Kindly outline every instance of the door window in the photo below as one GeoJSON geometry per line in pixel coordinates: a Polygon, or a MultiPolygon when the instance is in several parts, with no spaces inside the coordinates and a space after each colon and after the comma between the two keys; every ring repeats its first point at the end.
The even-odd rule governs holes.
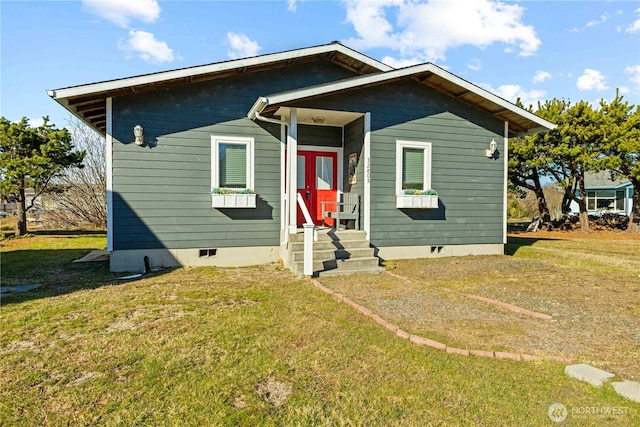
{"type": "Polygon", "coordinates": [[[297,189],[304,189],[305,187],[305,182],[306,172],[305,168],[306,164],[305,160],[305,156],[301,155],[297,155],[297,189]]]}
{"type": "Polygon", "coordinates": [[[316,159],[316,173],[317,177],[316,188],[318,190],[331,190],[334,188],[333,177],[333,160],[331,157],[319,156],[316,159]]]}

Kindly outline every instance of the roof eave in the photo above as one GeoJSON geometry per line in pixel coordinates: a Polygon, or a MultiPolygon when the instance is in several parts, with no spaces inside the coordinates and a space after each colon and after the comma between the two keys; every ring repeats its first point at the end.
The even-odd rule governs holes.
{"type": "Polygon", "coordinates": [[[68,98],[106,92],[167,81],[193,78],[199,76],[250,67],[321,54],[335,51],[341,53],[357,60],[368,66],[383,72],[394,68],[349,48],[339,43],[334,43],[299,49],[222,62],[132,77],[46,91],[54,98],[68,98]]]}
{"type": "Polygon", "coordinates": [[[266,105],[277,105],[300,99],[305,99],[325,95],[331,93],[384,82],[425,73],[432,73],[458,86],[466,91],[472,92],[505,110],[514,113],[528,121],[530,125],[524,132],[520,132],[515,136],[530,135],[555,129],[556,125],[501,98],[432,64],[428,63],[416,65],[400,69],[396,69],[384,72],[349,78],[343,80],[290,91],[273,94],[259,98],[250,111],[252,115],[256,110],[259,114],[266,105]]]}
{"type": "Polygon", "coordinates": [[[518,137],[522,137],[531,135],[544,132],[547,132],[556,128],[558,126],[557,125],[546,122],[550,124],[548,125],[550,126],[540,126],[529,129],[528,130],[524,132],[520,132],[515,135],[518,137]]]}
{"type": "Polygon", "coordinates": [[[268,98],[264,97],[259,97],[255,102],[249,111],[248,110],[247,116],[249,119],[254,120],[258,114],[260,114],[267,105],[269,105],[269,101],[268,98]]]}

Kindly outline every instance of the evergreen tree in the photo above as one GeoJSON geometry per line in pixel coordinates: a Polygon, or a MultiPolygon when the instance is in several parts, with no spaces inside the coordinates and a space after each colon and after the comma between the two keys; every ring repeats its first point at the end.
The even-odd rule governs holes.
{"type": "Polygon", "coordinates": [[[46,190],[54,178],[67,168],[74,167],[82,167],[85,151],[74,151],[70,133],[65,129],[58,129],[48,121],[48,117],[44,117],[44,122],[41,126],[34,128],[30,126],[27,119],[23,117],[20,121],[14,123],[3,117],[0,120],[0,193],[7,195],[12,195],[17,201],[17,220],[16,235],[24,235],[27,231],[26,212],[33,208],[35,199],[46,190]],[[34,195],[30,203],[26,205],[25,188],[34,188],[34,195]]]}
{"type": "MultiPolygon", "coordinates": [[[[547,133],[542,133],[511,139],[509,143],[509,150],[508,173],[510,182],[513,186],[530,190],[535,194],[541,219],[546,223],[550,222],[551,217],[543,189],[543,178],[549,174],[548,170],[550,161],[551,141],[547,133]]],[[[554,99],[538,105],[538,109],[535,114],[553,123],[557,122],[567,106],[565,101],[554,99]]],[[[523,107],[519,99],[516,105],[523,107]]],[[[529,111],[533,110],[529,106],[529,111]]]]}
{"type": "Polygon", "coordinates": [[[586,171],[592,168],[594,159],[602,155],[602,143],[598,132],[601,122],[601,115],[592,108],[590,104],[585,101],[581,101],[567,108],[556,120],[557,128],[548,133],[548,137],[551,142],[549,172],[564,191],[566,206],[573,200],[578,204],[582,232],[589,232],[589,221],[586,200],[586,192],[584,179],[586,171]]]}

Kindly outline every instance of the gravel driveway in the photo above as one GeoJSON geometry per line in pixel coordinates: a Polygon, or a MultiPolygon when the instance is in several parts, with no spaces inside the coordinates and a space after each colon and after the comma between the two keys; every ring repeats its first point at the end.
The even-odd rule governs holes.
{"type": "Polygon", "coordinates": [[[640,240],[602,243],[593,239],[589,241],[577,240],[537,240],[517,248],[514,256],[488,256],[395,261],[387,264],[387,271],[393,274],[338,276],[319,279],[324,285],[343,294],[411,333],[442,342],[450,346],[495,351],[509,351],[544,356],[559,356],[594,365],[629,379],[640,380],[640,240]],[[508,310],[500,306],[472,299],[464,294],[470,294],[501,301],[533,311],[553,316],[550,320],[535,318],[508,310]]]}

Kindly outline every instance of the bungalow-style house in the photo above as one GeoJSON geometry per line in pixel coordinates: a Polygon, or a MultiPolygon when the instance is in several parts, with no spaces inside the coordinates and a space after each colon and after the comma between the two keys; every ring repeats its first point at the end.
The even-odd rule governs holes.
{"type": "Polygon", "coordinates": [[[314,272],[350,265],[360,270],[377,266],[379,259],[502,253],[506,240],[507,138],[546,131],[555,125],[431,63],[395,69],[334,41],[325,45],[48,91],[51,97],[107,139],[108,243],[113,271],[139,271],[146,256],[152,266],[238,266],[282,261],[299,272],[302,223],[326,226],[317,235],[314,272]]]}
{"type": "MultiPolygon", "coordinates": [[[[601,215],[605,213],[611,213],[629,216],[631,212],[633,204],[633,184],[627,179],[623,179],[611,180],[611,174],[607,171],[585,173],[585,188],[587,195],[587,210],[589,215],[601,215]]],[[[577,202],[571,202],[571,209],[572,213],[579,213],[579,208],[577,202]]]]}

